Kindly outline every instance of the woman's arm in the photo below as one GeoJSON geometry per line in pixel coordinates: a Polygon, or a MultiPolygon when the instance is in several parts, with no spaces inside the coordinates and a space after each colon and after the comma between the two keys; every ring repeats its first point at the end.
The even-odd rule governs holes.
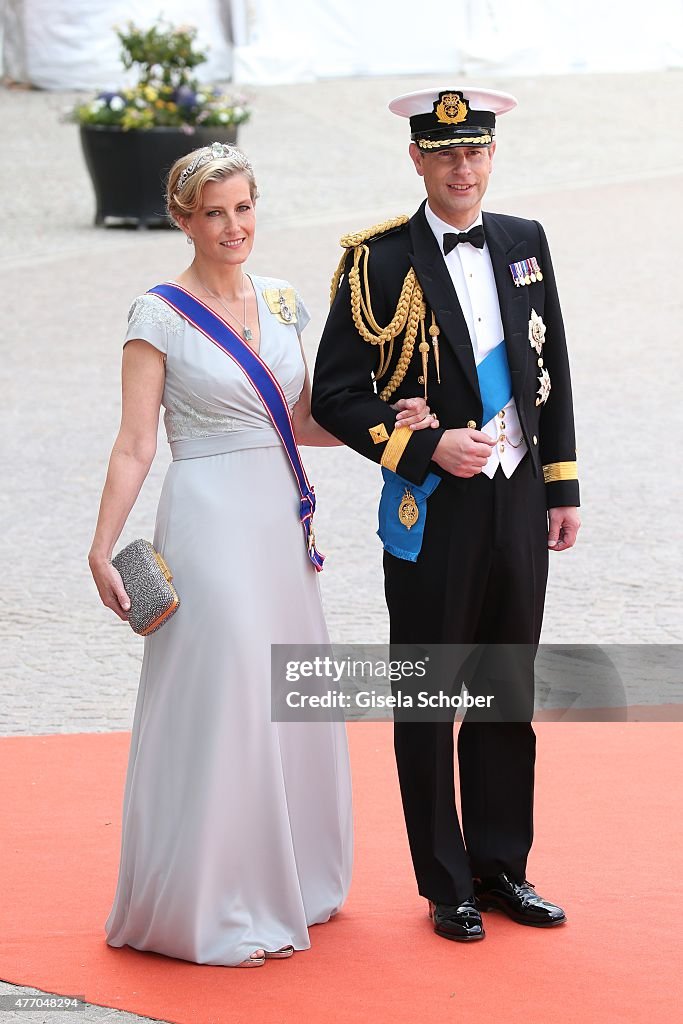
{"type": "Polygon", "coordinates": [[[159,414],[164,385],[165,369],[164,356],[150,344],[140,339],[133,339],[124,346],[122,368],[122,412],[120,428],[111,453],[106,480],[102,494],[97,524],[88,560],[101,600],[121,618],[126,619],[130,604],[119,574],[111,564],[112,551],[147,475],[155,454],[159,414]]]}
{"type": "MultiPolygon", "coordinates": [[[[302,356],[305,368],[305,381],[300,397],[293,409],[292,416],[296,441],[299,446],[311,446],[322,447],[343,445],[340,441],[316,422],[311,413],[311,384],[302,345],[302,356]]],[[[435,428],[439,426],[438,419],[432,414],[422,397],[421,398],[401,399],[390,407],[399,413],[396,419],[396,427],[407,426],[414,430],[424,429],[428,427],[435,428]]]]}
{"type": "Polygon", "coordinates": [[[299,398],[292,411],[292,419],[296,441],[299,446],[308,446],[325,447],[343,445],[340,441],[318,424],[311,415],[311,389],[309,373],[302,347],[302,355],[304,359],[305,377],[304,385],[299,398]]]}

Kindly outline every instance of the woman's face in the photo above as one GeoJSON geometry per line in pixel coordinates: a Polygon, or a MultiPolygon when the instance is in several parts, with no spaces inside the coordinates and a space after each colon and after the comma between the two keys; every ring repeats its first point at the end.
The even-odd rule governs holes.
{"type": "Polygon", "coordinates": [[[244,175],[238,173],[219,181],[208,182],[203,189],[201,206],[181,223],[194,242],[196,252],[208,260],[230,265],[241,264],[248,258],[253,246],[255,227],[255,207],[250,195],[249,182],[244,175]]]}

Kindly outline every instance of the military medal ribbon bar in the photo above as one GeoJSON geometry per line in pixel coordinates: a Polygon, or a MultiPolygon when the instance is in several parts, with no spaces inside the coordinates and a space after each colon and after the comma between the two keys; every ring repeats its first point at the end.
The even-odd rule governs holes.
{"type": "Polygon", "coordinates": [[[543,275],[536,256],[529,259],[509,264],[509,269],[516,287],[528,286],[532,284],[543,280],[543,275]]]}
{"type": "Polygon", "coordinates": [[[524,285],[524,279],[523,266],[521,262],[510,263],[509,268],[512,275],[513,281],[516,287],[524,285]]]}

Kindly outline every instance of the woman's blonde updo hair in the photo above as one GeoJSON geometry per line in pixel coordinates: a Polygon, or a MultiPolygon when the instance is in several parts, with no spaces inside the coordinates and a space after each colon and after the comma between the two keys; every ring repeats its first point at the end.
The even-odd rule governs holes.
{"type": "Polygon", "coordinates": [[[241,173],[248,181],[251,199],[255,201],[258,195],[253,169],[245,154],[235,146],[213,142],[212,146],[202,147],[191,152],[178,159],[172,166],[167,181],[166,198],[167,214],[174,224],[178,224],[178,215],[188,217],[201,206],[204,187],[209,182],[222,180],[241,173]]]}

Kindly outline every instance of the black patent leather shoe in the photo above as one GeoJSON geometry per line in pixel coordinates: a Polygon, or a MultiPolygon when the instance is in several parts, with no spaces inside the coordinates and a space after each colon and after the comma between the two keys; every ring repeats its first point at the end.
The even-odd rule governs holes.
{"type": "Polygon", "coordinates": [[[436,904],[429,900],[429,916],[433,923],[435,934],[450,940],[464,942],[482,940],[485,936],[481,916],[473,898],[469,898],[458,905],[436,904]]]}
{"type": "Polygon", "coordinates": [[[499,910],[518,923],[538,927],[550,927],[564,924],[567,918],[563,909],[541,898],[528,880],[518,884],[504,872],[493,878],[474,879],[474,884],[476,905],[480,911],[499,910]]]}

